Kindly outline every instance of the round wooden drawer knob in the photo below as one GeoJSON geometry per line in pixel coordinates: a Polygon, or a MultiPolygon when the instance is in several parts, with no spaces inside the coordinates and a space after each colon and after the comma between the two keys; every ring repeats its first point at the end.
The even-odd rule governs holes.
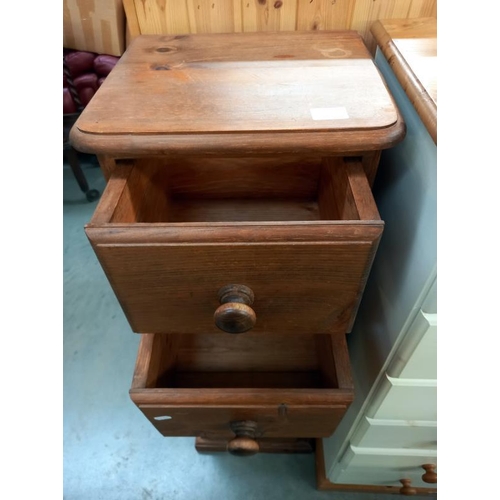
{"type": "Polygon", "coordinates": [[[238,456],[248,456],[253,455],[259,452],[260,448],[258,443],[255,439],[257,430],[257,423],[252,421],[237,421],[230,424],[231,429],[235,433],[236,437],[230,441],[227,446],[227,451],[233,455],[238,456]]]}
{"type": "Polygon", "coordinates": [[[416,489],[411,486],[411,480],[409,479],[401,479],[400,482],[402,483],[402,487],[400,489],[400,494],[405,495],[416,495],[417,493],[416,489]]]}
{"type": "Polygon", "coordinates": [[[236,437],[228,443],[227,447],[227,451],[231,454],[237,456],[250,456],[255,454],[259,452],[259,446],[258,442],[251,438],[247,437],[236,437]]]}
{"type": "Polygon", "coordinates": [[[437,474],[435,470],[437,465],[433,464],[425,464],[421,466],[425,471],[425,472],[422,476],[422,480],[427,483],[433,483],[431,484],[437,483],[437,474]]]}
{"type": "Polygon", "coordinates": [[[244,285],[227,285],[219,290],[218,294],[219,300],[221,305],[217,308],[214,314],[214,320],[217,327],[223,331],[235,334],[246,332],[254,327],[256,323],[256,315],[254,310],[249,306],[253,304],[254,298],[253,290],[244,285]]]}

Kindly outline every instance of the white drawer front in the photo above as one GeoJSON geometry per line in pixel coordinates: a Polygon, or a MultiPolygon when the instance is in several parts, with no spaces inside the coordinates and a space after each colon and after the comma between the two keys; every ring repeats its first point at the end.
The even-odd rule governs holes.
{"type": "Polygon", "coordinates": [[[407,420],[413,421],[417,420],[432,421],[437,421],[437,384],[435,380],[418,380],[398,379],[392,378],[386,375],[374,400],[367,412],[367,416],[374,419],[407,420]]]}
{"type": "Polygon", "coordinates": [[[427,314],[420,311],[411,326],[401,346],[387,371],[388,375],[392,377],[415,379],[437,379],[437,314],[427,314]]]}
{"type": "Polygon", "coordinates": [[[385,449],[356,447],[351,445],[347,450],[339,463],[335,466],[331,480],[336,483],[351,484],[383,485],[388,486],[401,486],[400,479],[408,478],[412,480],[412,486],[426,488],[437,487],[437,484],[426,483],[420,478],[424,473],[423,464],[437,464],[437,451],[385,449]]]}
{"type": "Polygon", "coordinates": [[[375,448],[423,449],[428,450],[436,450],[437,444],[437,422],[417,421],[387,420],[378,420],[364,417],[357,429],[351,440],[352,445],[360,447],[375,448]]]}
{"type": "Polygon", "coordinates": [[[408,470],[404,468],[397,470],[378,468],[360,468],[351,467],[340,471],[336,480],[331,482],[339,484],[352,484],[365,485],[386,486],[401,487],[400,479],[410,479],[413,487],[420,488],[437,488],[437,483],[433,484],[425,483],[421,478],[424,470],[417,471],[416,469],[408,470]]]}

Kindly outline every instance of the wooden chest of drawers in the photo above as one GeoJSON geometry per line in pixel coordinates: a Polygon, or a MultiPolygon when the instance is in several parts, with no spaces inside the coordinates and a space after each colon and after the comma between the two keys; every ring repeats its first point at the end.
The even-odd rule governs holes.
{"type": "Polygon", "coordinates": [[[383,228],[371,191],[381,149],[397,144],[404,134],[404,125],[360,37],[354,32],[240,34],[185,36],[141,36],[134,41],[73,128],[70,138],[77,149],[97,154],[109,182],[86,232],[133,331],[142,335],[130,397],[158,430],[166,436],[196,436],[198,450],[226,449],[236,454],[310,449],[297,440],[331,436],[354,396],[345,336],[352,327],[383,228]]]}

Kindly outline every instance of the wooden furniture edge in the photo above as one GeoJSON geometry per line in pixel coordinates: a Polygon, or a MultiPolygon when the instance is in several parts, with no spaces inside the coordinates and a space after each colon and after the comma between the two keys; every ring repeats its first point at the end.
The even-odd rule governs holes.
{"type": "MultiPolygon", "coordinates": [[[[323,442],[322,438],[316,439],[315,454],[316,478],[316,486],[319,491],[336,491],[355,492],[378,493],[395,494],[400,495],[400,487],[394,486],[365,485],[347,484],[337,484],[330,482],[326,476],[325,468],[323,442]]],[[[417,495],[437,495],[437,489],[425,488],[415,488],[417,495]]]]}
{"type": "Polygon", "coordinates": [[[416,76],[410,66],[406,61],[382,23],[382,20],[377,20],[371,26],[371,32],[397,79],[406,93],[432,138],[435,144],[437,144],[437,107],[425,88],[416,76]]]}
{"type": "Polygon", "coordinates": [[[369,221],[357,224],[349,223],[317,223],[308,225],[299,223],[281,224],[274,223],[257,225],[249,223],[231,224],[213,224],[211,228],[204,224],[151,224],[143,223],[143,227],[133,227],[122,224],[104,224],[100,226],[86,225],[85,230],[87,235],[96,246],[126,246],[143,244],[146,239],[149,244],[158,244],[182,246],[197,245],[226,245],[235,243],[249,245],[271,244],[280,245],[334,245],[340,242],[363,242],[369,244],[378,241],[383,229],[383,222],[369,221]],[[296,236],[293,231],[301,231],[296,236]]]}
{"type": "Polygon", "coordinates": [[[138,19],[134,0],[123,0],[123,5],[128,26],[131,40],[137,36],[141,35],[141,31],[138,19]]]}
{"type": "Polygon", "coordinates": [[[89,222],[86,226],[99,225],[108,223],[111,219],[121,196],[126,188],[129,177],[133,167],[127,166],[118,169],[106,179],[107,183],[106,187],[89,222]]]}
{"type": "Polygon", "coordinates": [[[98,162],[105,178],[106,182],[108,181],[117,165],[115,160],[113,157],[105,155],[97,155],[98,162]]]}
{"type": "Polygon", "coordinates": [[[331,335],[330,337],[331,341],[332,353],[334,360],[337,381],[339,389],[346,389],[354,392],[354,383],[352,378],[352,374],[348,350],[347,343],[345,335],[331,335]]]}
{"type": "MultiPolygon", "coordinates": [[[[310,453],[314,452],[315,439],[301,438],[267,438],[257,439],[260,448],[259,453],[310,453]]],[[[196,436],[195,445],[196,450],[201,453],[227,452],[228,438],[214,439],[209,439],[196,436]]]]}
{"type": "Polygon", "coordinates": [[[78,130],[78,121],[70,131],[70,143],[77,150],[86,153],[110,156],[116,159],[146,156],[159,156],[170,157],[190,155],[211,155],[264,156],[283,153],[292,154],[306,154],[327,155],[337,153],[343,154],[376,151],[394,146],[404,138],[407,129],[398,110],[396,122],[388,127],[366,131],[361,131],[356,129],[344,131],[342,133],[325,131],[256,133],[184,134],[145,134],[141,135],[125,134],[92,134],[78,130]]]}
{"type": "MultiPolygon", "coordinates": [[[[342,408],[348,406],[354,399],[353,391],[348,389],[245,389],[241,388],[220,390],[216,389],[206,389],[201,390],[190,388],[179,389],[173,388],[130,388],[130,394],[134,403],[142,405],[164,406],[166,407],[178,405],[222,407],[235,407],[235,401],[245,397],[245,408],[253,407],[260,408],[264,406],[275,406],[281,404],[297,407],[318,408],[342,408]]],[[[140,379],[138,384],[144,380],[140,379]]]]}
{"type": "Polygon", "coordinates": [[[134,369],[133,378],[130,391],[137,390],[142,390],[146,388],[153,343],[154,341],[154,334],[141,334],[139,346],[134,369]]]}
{"type": "Polygon", "coordinates": [[[373,196],[370,184],[363,166],[362,161],[353,161],[346,163],[343,161],[348,172],[347,179],[349,188],[355,201],[360,220],[381,220],[379,212],[373,196]]]}

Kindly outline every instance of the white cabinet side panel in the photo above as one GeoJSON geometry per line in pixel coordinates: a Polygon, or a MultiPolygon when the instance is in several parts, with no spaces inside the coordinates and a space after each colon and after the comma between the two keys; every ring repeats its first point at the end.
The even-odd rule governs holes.
{"type": "Polygon", "coordinates": [[[401,345],[395,354],[387,370],[388,375],[394,377],[416,379],[437,379],[437,314],[426,314],[420,311],[412,324],[401,345]]]}
{"type": "Polygon", "coordinates": [[[374,187],[374,194],[385,228],[360,306],[352,333],[347,337],[357,398],[332,437],[324,440],[326,473],[329,478],[333,467],[347,445],[358,421],[363,417],[367,397],[373,389],[374,384],[385,371],[392,355],[417,314],[436,279],[436,243],[437,157],[435,145],[381,52],[377,50],[375,62],[383,75],[405,121],[407,132],[405,139],[393,148],[383,151],[380,165],[374,187]]]}

